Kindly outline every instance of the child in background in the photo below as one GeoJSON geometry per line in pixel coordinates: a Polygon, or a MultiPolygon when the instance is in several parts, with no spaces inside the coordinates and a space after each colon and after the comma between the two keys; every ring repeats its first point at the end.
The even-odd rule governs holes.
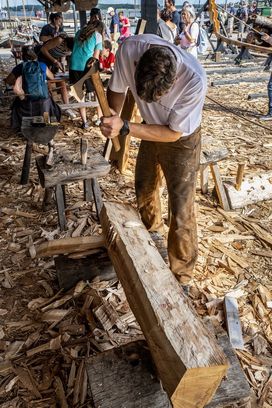
{"type": "Polygon", "coordinates": [[[99,60],[100,64],[100,68],[103,72],[110,73],[112,72],[114,68],[115,56],[112,51],[112,45],[110,41],[109,40],[105,40],[104,43],[104,47],[100,55],[99,60]]]}
{"type": "Polygon", "coordinates": [[[119,41],[120,43],[126,39],[127,37],[131,36],[130,27],[130,23],[129,18],[125,16],[123,11],[120,11],[118,14],[119,19],[120,23],[120,36],[119,41]]]}

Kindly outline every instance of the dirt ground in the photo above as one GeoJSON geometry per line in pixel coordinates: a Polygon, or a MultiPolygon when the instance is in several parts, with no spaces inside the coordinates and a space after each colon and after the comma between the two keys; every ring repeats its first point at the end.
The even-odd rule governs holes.
{"type": "MultiPolygon", "coordinates": [[[[24,152],[25,142],[9,128],[10,108],[4,98],[0,115],[0,263],[0,408],[18,407],[53,408],[58,406],[91,407],[91,399],[87,390],[87,378],[84,363],[85,357],[141,337],[141,331],[130,310],[121,287],[116,279],[109,281],[80,283],[66,294],[59,291],[53,258],[37,258],[36,253],[37,247],[47,240],[79,235],[87,236],[101,233],[92,204],[83,202],[82,184],[77,183],[69,184],[67,210],[68,230],[60,234],[55,207],[42,213],[43,190],[39,184],[34,158],[38,154],[47,152],[45,146],[35,144],[29,183],[24,186],[19,184],[24,152]],[[117,311],[116,321],[108,327],[99,314],[101,304],[117,311]]],[[[229,294],[237,299],[245,346],[237,354],[251,388],[251,397],[246,407],[272,408],[272,333],[271,329],[272,273],[272,213],[271,200],[249,205],[240,210],[225,212],[219,206],[213,191],[213,183],[210,175],[210,187],[208,195],[203,195],[197,190],[196,205],[199,242],[199,258],[196,266],[194,282],[190,296],[195,308],[202,317],[216,326],[226,327],[223,305],[224,295],[229,294]]],[[[230,181],[235,179],[238,163],[246,162],[246,175],[255,175],[272,171],[272,141],[271,124],[267,123],[262,128],[256,115],[266,112],[267,99],[247,100],[248,93],[266,92],[266,84],[248,84],[219,87],[209,87],[208,96],[254,122],[248,122],[226,111],[208,98],[204,108],[203,135],[212,145],[229,148],[229,158],[219,163],[223,179],[230,181]]],[[[134,167],[139,143],[134,139],[131,144],[129,167],[123,176],[114,167],[108,176],[99,180],[104,200],[118,201],[135,205],[134,182],[134,167]]],[[[80,137],[87,138],[90,146],[102,153],[105,141],[97,126],[84,131],[79,128],[79,121],[72,122],[65,117],[55,140],[58,150],[68,149],[73,157],[79,159],[80,137]]],[[[1,61],[1,78],[10,66],[10,61],[6,59],[1,61]]],[[[163,214],[167,218],[167,192],[163,191],[163,214]]]]}

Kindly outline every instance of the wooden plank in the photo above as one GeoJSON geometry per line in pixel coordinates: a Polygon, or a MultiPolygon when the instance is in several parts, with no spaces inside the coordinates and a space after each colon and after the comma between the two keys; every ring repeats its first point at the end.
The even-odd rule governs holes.
{"type": "Polygon", "coordinates": [[[224,307],[226,322],[227,329],[230,341],[232,348],[244,350],[244,342],[242,332],[241,324],[239,316],[238,305],[237,300],[233,297],[225,296],[224,301],[224,307]]]}
{"type": "Polygon", "coordinates": [[[227,374],[224,378],[212,400],[205,408],[219,408],[227,406],[230,404],[238,403],[250,395],[250,389],[249,385],[236,354],[231,346],[229,339],[226,333],[222,332],[216,336],[219,344],[222,348],[227,357],[230,364],[227,374]]]}
{"type": "Polygon", "coordinates": [[[251,177],[245,177],[243,182],[239,191],[235,187],[235,183],[224,182],[225,191],[229,202],[232,209],[243,208],[244,206],[258,202],[272,199],[272,171],[262,174],[251,177]]]}
{"type": "Polygon", "coordinates": [[[99,106],[99,105],[98,101],[89,101],[87,102],[81,102],[65,104],[61,104],[59,105],[61,109],[62,110],[64,111],[68,109],[77,109],[85,107],[86,108],[91,107],[95,107],[99,106]]]}
{"type": "Polygon", "coordinates": [[[254,66],[250,67],[226,67],[228,68],[222,67],[223,68],[206,69],[206,74],[209,75],[220,74],[224,75],[229,74],[241,74],[249,72],[256,72],[258,75],[260,72],[261,68],[258,66],[254,66]]]}
{"type": "Polygon", "coordinates": [[[225,211],[229,211],[230,209],[229,203],[228,200],[224,187],[220,174],[220,172],[219,168],[217,164],[210,164],[210,167],[215,185],[216,191],[218,198],[219,202],[221,206],[225,211]]]}
{"type": "Polygon", "coordinates": [[[80,280],[86,281],[90,281],[98,276],[102,280],[109,280],[115,278],[116,276],[113,266],[110,260],[105,251],[101,250],[99,252],[81,259],[77,259],[75,260],[63,255],[58,256],[54,260],[58,279],[59,287],[65,289],[63,290],[68,290],[75,286],[80,280]]]}
{"type": "Polygon", "coordinates": [[[159,254],[148,232],[140,220],[136,211],[131,206],[115,203],[104,203],[100,216],[102,228],[106,238],[109,255],[124,289],[132,310],[144,333],[164,388],[171,399],[174,408],[202,408],[211,400],[227,369],[227,363],[224,355],[213,335],[209,333],[190,303],[176,279],[159,254]]]}
{"type": "Polygon", "coordinates": [[[94,404],[94,408],[151,408],[169,408],[172,406],[166,394],[162,389],[159,381],[154,370],[153,362],[145,341],[137,341],[104,352],[92,357],[87,360],[86,367],[88,375],[90,389],[94,404]]]}
{"type": "Polygon", "coordinates": [[[84,251],[88,249],[94,249],[102,247],[106,244],[103,236],[99,235],[93,236],[81,237],[69,238],[65,238],[56,240],[52,240],[41,244],[36,250],[36,257],[44,257],[63,254],[66,254],[84,251]]]}
{"type": "Polygon", "coordinates": [[[235,79],[223,80],[215,80],[211,81],[211,85],[212,87],[216,86],[227,85],[237,84],[244,83],[255,83],[268,82],[269,78],[270,77],[266,76],[262,77],[258,75],[258,77],[252,78],[252,75],[251,77],[235,79]]]}
{"type": "MultiPolygon", "coordinates": [[[[118,408],[122,407],[131,408],[167,408],[172,406],[164,391],[159,385],[156,374],[153,367],[153,362],[145,341],[137,341],[99,354],[88,359],[86,364],[89,380],[89,384],[94,403],[94,408],[118,408]]],[[[224,332],[217,336],[218,343],[221,345],[231,364],[228,370],[227,376],[223,379],[212,401],[205,408],[219,408],[233,403],[237,403],[249,396],[250,388],[241,367],[238,359],[230,344],[227,334],[224,332]]]]}

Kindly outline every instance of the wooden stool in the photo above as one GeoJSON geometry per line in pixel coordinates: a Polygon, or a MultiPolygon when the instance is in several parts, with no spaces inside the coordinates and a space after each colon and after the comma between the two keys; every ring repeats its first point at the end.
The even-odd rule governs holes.
{"type": "Polygon", "coordinates": [[[59,88],[60,92],[62,97],[62,99],[64,102],[69,101],[69,95],[68,93],[65,79],[58,79],[54,78],[56,79],[48,80],[48,88],[51,93],[55,90],[53,85],[55,85],[56,88],[59,88]]]}
{"type": "Polygon", "coordinates": [[[94,201],[98,218],[103,204],[100,188],[96,178],[98,177],[107,175],[110,170],[110,164],[103,158],[104,157],[90,148],[87,156],[86,148],[82,153],[83,161],[87,162],[82,164],[82,160],[77,162],[72,161],[70,158],[59,155],[54,158],[54,164],[50,169],[46,164],[46,156],[38,156],[36,160],[41,186],[46,188],[45,197],[47,193],[47,189],[53,188],[55,193],[60,230],[64,231],[67,227],[65,212],[65,208],[66,204],[65,199],[65,185],[77,181],[84,180],[84,201],[94,201]],[[85,154],[86,161],[84,158],[85,154]]]}
{"type": "Polygon", "coordinates": [[[203,194],[207,194],[208,190],[208,172],[210,168],[215,185],[216,190],[219,202],[221,206],[224,210],[229,211],[230,209],[229,203],[226,194],[221,177],[219,167],[217,163],[222,160],[228,157],[229,152],[227,148],[215,149],[211,148],[210,150],[204,148],[201,152],[200,161],[200,172],[201,190],[203,194]]]}

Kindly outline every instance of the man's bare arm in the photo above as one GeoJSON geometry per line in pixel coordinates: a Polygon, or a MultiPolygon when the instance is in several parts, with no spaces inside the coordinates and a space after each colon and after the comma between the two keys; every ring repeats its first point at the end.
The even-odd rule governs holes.
{"type": "MultiPolygon", "coordinates": [[[[172,130],[167,126],[163,125],[158,125],[138,124],[129,122],[130,131],[130,135],[139,139],[148,141],[159,142],[174,142],[178,140],[182,136],[181,132],[177,132],[172,130]]],[[[118,136],[121,129],[124,123],[122,119],[112,111],[113,115],[112,117],[108,118],[103,117],[100,127],[102,134],[108,138],[112,138],[118,136]]]]}

